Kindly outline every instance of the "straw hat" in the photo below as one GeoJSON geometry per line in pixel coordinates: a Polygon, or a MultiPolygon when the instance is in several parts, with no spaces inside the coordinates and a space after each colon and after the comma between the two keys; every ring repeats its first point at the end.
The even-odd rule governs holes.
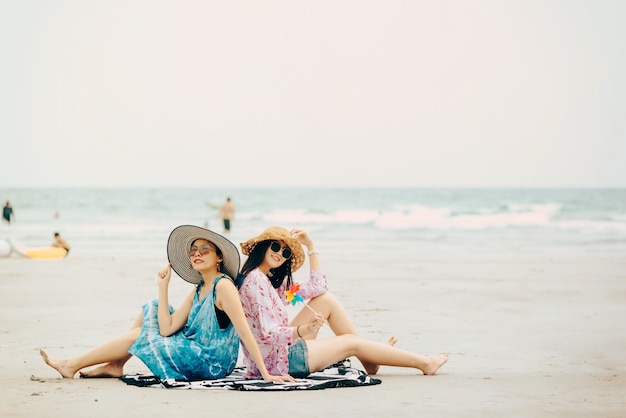
{"type": "Polygon", "coordinates": [[[272,226],[267,228],[259,235],[240,244],[244,255],[249,255],[249,254],[259,242],[270,240],[282,241],[292,250],[292,264],[291,268],[292,272],[296,271],[303,265],[305,257],[304,251],[299,241],[291,236],[288,230],[279,226],[272,226]]]}
{"type": "Polygon", "coordinates": [[[183,279],[191,283],[197,284],[203,279],[201,274],[193,268],[190,262],[189,251],[193,242],[198,239],[203,239],[212,243],[218,247],[222,253],[223,262],[221,264],[221,271],[235,280],[238,274],[240,265],[240,255],[235,245],[227,239],[221,235],[205,228],[191,225],[183,225],[174,229],[170,234],[167,245],[167,253],[168,259],[174,271],[183,279]]]}

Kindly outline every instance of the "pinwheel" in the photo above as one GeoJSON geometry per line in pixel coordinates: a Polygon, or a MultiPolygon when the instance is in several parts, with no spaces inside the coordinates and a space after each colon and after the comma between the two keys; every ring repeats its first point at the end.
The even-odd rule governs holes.
{"type": "MultiPolygon", "coordinates": [[[[295,305],[299,302],[305,303],[303,304],[316,315],[319,314],[304,301],[303,297],[299,294],[300,286],[299,284],[291,284],[287,290],[285,290],[286,299],[288,303],[295,305]]],[[[325,324],[329,323],[324,319],[325,324]]]]}
{"type": "Polygon", "coordinates": [[[298,292],[299,292],[300,288],[299,284],[293,284],[289,286],[289,289],[285,290],[286,298],[287,302],[293,304],[291,305],[296,305],[299,301],[304,303],[304,299],[302,297],[298,292]]]}

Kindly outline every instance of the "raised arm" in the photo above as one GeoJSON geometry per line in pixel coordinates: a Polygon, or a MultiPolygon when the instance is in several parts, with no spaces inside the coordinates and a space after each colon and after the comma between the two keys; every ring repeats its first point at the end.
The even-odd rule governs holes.
{"type": "MultiPolygon", "coordinates": [[[[315,245],[309,234],[305,231],[300,229],[291,229],[290,234],[306,247],[309,258],[310,276],[308,281],[300,283],[300,295],[305,299],[313,298],[325,293],[328,289],[328,283],[325,275],[321,270],[319,253],[315,246],[315,245]]],[[[283,293],[285,289],[281,289],[280,292],[283,293]]]]}
{"type": "Polygon", "coordinates": [[[319,253],[316,248],[314,242],[307,232],[301,229],[292,229],[290,232],[291,236],[299,241],[303,245],[307,248],[307,254],[309,257],[309,261],[310,269],[314,271],[321,271],[321,266],[319,258],[319,253]]]}
{"type": "Polygon", "coordinates": [[[168,295],[168,289],[171,276],[171,267],[169,263],[165,268],[158,272],[158,286],[159,290],[158,303],[158,315],[159,331],[162,336],[169,336],[180,330],[186,322],[192,305],[194,292],[192,291],[183,302],[179,308],[172,314],[170,315],[168,295]]]}

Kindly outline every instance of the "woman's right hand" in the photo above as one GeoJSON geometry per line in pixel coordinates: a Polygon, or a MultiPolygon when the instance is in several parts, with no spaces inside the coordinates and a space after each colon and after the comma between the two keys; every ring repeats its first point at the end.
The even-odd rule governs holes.
{"type": "Polygon", "coordinates": [[[159,286],[168,286],[171,278],[171,266],[168,262],[167,266],[158,272],[158,282],[159,286]]]}

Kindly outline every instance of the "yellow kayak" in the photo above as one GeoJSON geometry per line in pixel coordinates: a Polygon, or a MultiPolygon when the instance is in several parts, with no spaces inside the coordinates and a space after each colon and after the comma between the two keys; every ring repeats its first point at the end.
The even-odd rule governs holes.
{"type": "Polygon", "coordinates": [[[24,256],[33,259],[60,259],[66,256],[68,251],[66,249],[59,247],[37,247],[31,248],[25,246],[10,237],[7,241],[11,248],[13,252],[21,256],[24,256]]]}
{"type": "Polygon", "coordinates": [[[26,249],[25,254],[28,257],[32,259],[57,259],[64,258],[68,252],[64,248],[56,247],[40,247],[38,248],[30,248],[26,249]]]}

